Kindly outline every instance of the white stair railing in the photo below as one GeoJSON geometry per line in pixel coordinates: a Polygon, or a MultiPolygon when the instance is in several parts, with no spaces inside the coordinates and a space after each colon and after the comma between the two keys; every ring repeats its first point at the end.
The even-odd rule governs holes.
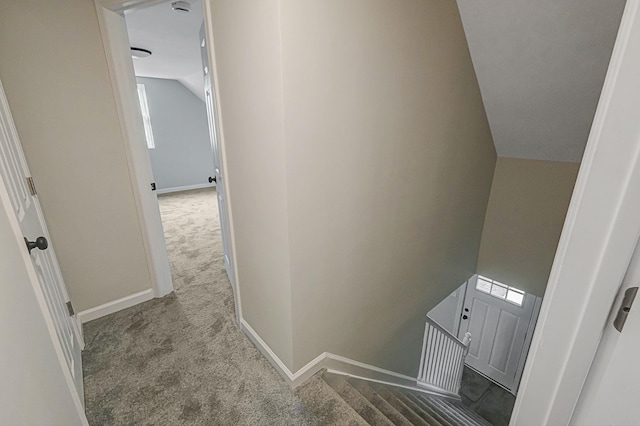
{"type": "Polygon", "coordinates": [[[471,340],[471,334],[467,332],[462,341],[441,326],[431,318],[427,317],[426,322],[421,360],[417,385],[426,388],[445,391],[457,395],[461,384],[464,362],[471,340]]]}

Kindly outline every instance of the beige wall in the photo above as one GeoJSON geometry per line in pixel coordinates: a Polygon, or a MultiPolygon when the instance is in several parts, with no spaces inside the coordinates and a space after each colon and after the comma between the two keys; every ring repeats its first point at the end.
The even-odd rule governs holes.
{"type": "Polygon", "coordinates": [[[497,162],[483,232],[478,264],[478,273],[543,297],[579,167],[579,163],[569,163],[506,158],[500,157],[497,162]]]}
{"type": "Polygon", "coordinates": [[[368,0],[341,1],[283,0],[282,5],[282,31],[285,103],[285,128],[291,257],[294,369],[298,369],[324,351],[410,375],[417,374],[426,312],[474,273],[483,222],[495,161],[495,151],[456,4],[437,0],[374,1],[368,0]]]}
{"type": "Polygon", "coordinates": [[[121,135],[94,3],[86,0],[29,0],[16,2],[4,1],[0,3],[0,78],[3,82],[30,169],[33,175],[66,283],[77,312],[150,288],[151,284],[121,135]]]}
{"type": "Polygon", "coordinates": [[[271,1],[258,4],[247,1],[211,0],[222,117],[243,316],[294,372],[324,350],[406,374],[416,374],[426,312],[474,273],[495,160],[495,153],[455,2],[413,0],[401,2],[373,1],[271,1]]]}
{"type": "Polygon", "coordinates": [[[221,113],[231,209],[233,224],[239,287],[244,318],[270,346],[289,368],[292,364],[291,305],[287,204],[285,164],[283,89],[278,0],[262,0],[258,2],[246,0],[221,1],[211,0],[221,113]]]}

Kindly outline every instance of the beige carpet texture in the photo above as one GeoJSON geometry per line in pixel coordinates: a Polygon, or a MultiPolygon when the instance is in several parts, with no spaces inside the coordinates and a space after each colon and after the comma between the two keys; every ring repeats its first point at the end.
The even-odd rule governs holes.
{"type": "Polygon", "coordinates": [[[207,189],[159,196],[160,204],[175,292],[161,299],[156,299],[84,324],[86,347],[83,353],[86,410],[90,425],[308,425],[363,424],[361,420],[327,384],[316,378],[294,391],[282,379],[236,324],[232,291],[223,264],[223,253],[215,190],[207,189]]]}

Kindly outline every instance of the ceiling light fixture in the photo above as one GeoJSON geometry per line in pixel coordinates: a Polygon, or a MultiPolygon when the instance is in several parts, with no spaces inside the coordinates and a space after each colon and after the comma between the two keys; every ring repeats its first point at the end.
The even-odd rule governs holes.
{"type": "Polygon", "coordinates": [[[151,51],[146,49],[134,47],[131,47],[131,54],[132,58],[144,58],[148,57],[152,55],[151,51]]]}
{"type": "Polygon", "coordinates": [[[191,10],[191,4],[186,1],[184,1],[180,0],[182,1],[177,1],[172,3],[171,6],[173,10],[173,11],[181,13],[189,13],[191,10]]]}

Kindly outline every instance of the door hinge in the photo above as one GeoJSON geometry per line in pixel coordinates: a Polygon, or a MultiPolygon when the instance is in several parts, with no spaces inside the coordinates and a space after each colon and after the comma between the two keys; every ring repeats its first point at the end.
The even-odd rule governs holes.
{"type": "Polygon", "coordinates": [[[156,191],[156,183],[154,182],[152,183],[151,184],[151,189],[152,191],[156,191]]]}
{"type": "Polygon", "coordinates": [[[29,190],[30,194],[33,196],[37,195],[37,191],[32,177],[26,177],[27,183],[29,190]]]}
{"type": "Polygon", "coordinates": [[[67,309],[70,316],[74,316],[75,314],[75,312],[71,301],[67,301],[66,304],[67,309]]]}

